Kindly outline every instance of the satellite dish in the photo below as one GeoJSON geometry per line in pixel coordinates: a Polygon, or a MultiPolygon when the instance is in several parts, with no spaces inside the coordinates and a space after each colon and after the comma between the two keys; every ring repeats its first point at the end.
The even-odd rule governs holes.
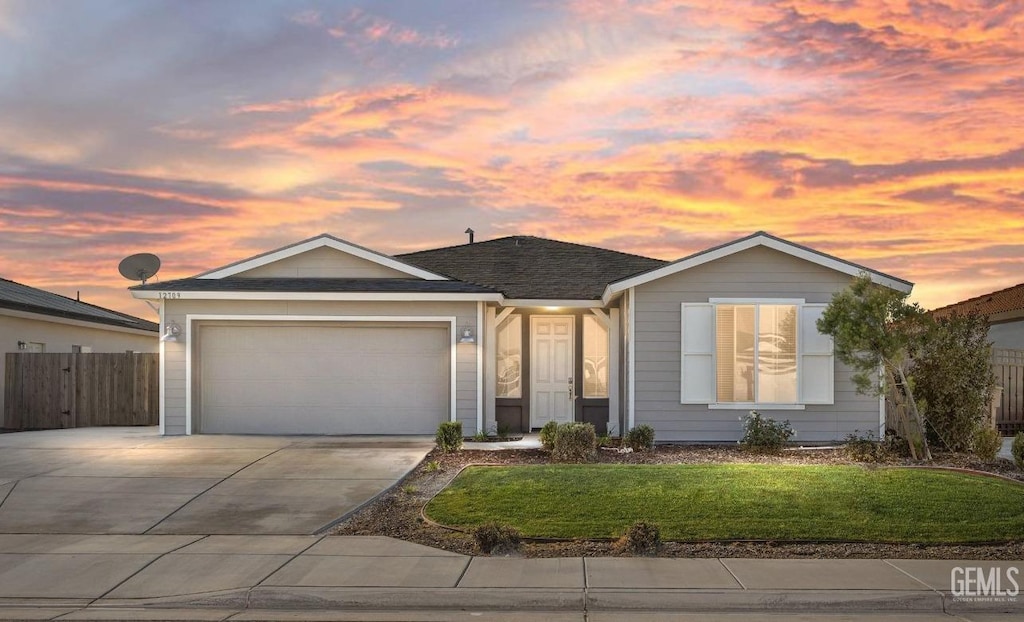
{"type": "Polygon", "coordinates": [[[159,270],[161,265],[161,261],[156,255],[149,253],[140,253],[128,256],[121,261],[118,269],[121,275],[127,279],[137,281],[141,281],[144,285],[147,280],[156,274],[159,270]]]}

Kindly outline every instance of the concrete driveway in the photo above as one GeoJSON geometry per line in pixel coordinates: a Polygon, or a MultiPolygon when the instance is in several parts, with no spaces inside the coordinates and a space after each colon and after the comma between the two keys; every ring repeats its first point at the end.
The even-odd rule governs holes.
{"type": "Polygon", "coordinates": [[[301,437],[217,436],[161,437],[156,427],[136,428],[89,428],[1,434],[0,439],[0,533],[107,534],[263,534],[306,535],[319,531],[395,483],[420,462],[433,445],[432,439],[421,437],[301,437]]]}

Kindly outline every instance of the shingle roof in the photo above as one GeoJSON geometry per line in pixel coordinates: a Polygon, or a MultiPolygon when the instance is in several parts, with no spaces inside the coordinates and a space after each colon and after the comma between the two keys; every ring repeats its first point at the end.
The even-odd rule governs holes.
{"type": "Polygon", "coordinates": [[[398,255],[404,261],[458,280],[476,283],[501,291],[508,299],[600,299],[607,285],[612,282],[665,265],[664,261],[605,249],[529,236],[511,236],[482,242],[398,255]]]}
{"type": "Polygon", "coordinates": [[[0,307],[9,309],[108,325],[158,332],[159,327],[156,323],[115,311],[28,286],[6,279],[0,278],[0,307]]]}
{"type": "Polygon", "coordinates": [[[431,293],[497,293],[492,289],[472,283],[443,280],[430,281],[421,279],[385,278],[328,278],[288,277],[260,278],[229,277],[220,279],[198,278],[186,278],[130,287],[135,291],[158,290],[162,291],[275,292],[300,292],[431,293]]]}
{"type": "Polygon", "coordinates": [[[936,309],[932,312],[933,317],[940,318],[955,314],[976,314],[986,316],[1015,311],[1024,310],[1024,283],[1001,290],[979,296],[947,306],[936,309]]]}

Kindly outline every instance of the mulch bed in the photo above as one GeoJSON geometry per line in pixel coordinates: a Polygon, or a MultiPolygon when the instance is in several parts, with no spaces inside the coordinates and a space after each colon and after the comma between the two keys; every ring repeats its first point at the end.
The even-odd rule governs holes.
{"type": "MultiPolygon", "coordinates": [[[[332,535],[369,535],[388,536],[458,553],[479,555],[472,536],[428,523],[421,518],[421,508],[451,481],[464,466],[474,464],[514,465],[550,463],[549,454],[541,450],[466,450],[446,455],[435,450],[398,485],[361,509],[332,530],[332,535]],[[436,462],[439,468],[431,469],[430,462],[436,462]]],[[[724,542],[694,543],[665,542],[657,556],[704,558],[727,557],[760,558],[858,558],[1016,560],[1024,559],[1023,541],[993,545],[938,545],[850,543],[724,542]]],[[[695,446],[659,445],[653,451],[621,454],[610,450],[599,450],[599,462],[623,464],[698,464],[749,463],[810,465],[859,464],[867,468],[890,466],[924,466],[921,462],[895,456],[879,463],[859,463],[848,460],[842,449],[821,449],[788,451],[780,455],[760,455],[748,453],[735,446],[695,446]]],[[[612,542],[575,540],[566,542],[525,542],[519,554],[528,557],[607,556],[621,555],[612,542]]],[[[1005,460],[987,464],[965,454],[936,454],[930,466],[967,469],[998,475],[1024,482],[1024,473],[1005,460]]]]}

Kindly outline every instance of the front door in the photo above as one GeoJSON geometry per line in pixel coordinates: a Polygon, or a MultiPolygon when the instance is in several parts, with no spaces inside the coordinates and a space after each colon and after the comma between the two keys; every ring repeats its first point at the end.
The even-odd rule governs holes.
{"type": "Polygon", "coordinates": [[[573,345],[574,321],[573,316],[557,316],[535,315],[531,317],[531,427],[538,428],[550,421],[569,422],[574,419],[572,379],[574,343],[573,345]]]}

